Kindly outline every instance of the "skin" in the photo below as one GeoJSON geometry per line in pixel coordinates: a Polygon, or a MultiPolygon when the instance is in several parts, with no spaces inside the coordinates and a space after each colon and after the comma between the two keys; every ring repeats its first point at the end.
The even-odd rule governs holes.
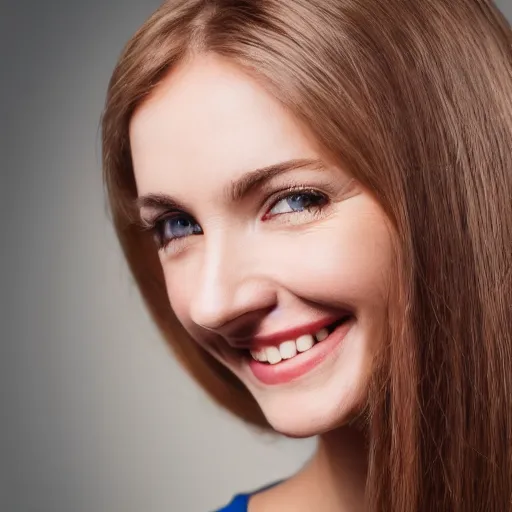
{"type": "MultiPolygon", "coordinates": [[[[299,437],[320,435],[319,450],[311,462],[293,478],[251,499],[250,511],[269,510],[357,510],[363,499],[366,454],[362,435],[346,424],[360,409],[365,398],[373,355],[380,343],[386,316],[388,283],[391,255],[391,229],[377,201],[348,173],[323,157],[315,140],[257,81],[229,62],[213,55],[202,55],[175,68],[136,111],[130,124],[130,140],[139,199],[153,193],[170,195],[185,208],[179,214],[182,224],[165,220],[166,231],[180,235],[159,252],[171,306],[191,337],[214,355],[243,381],[260,405],[270,424],[284,435],[299,437]],[[265,336],[339,313],[348,307],[354,314],[353,325],[343,342],[318,366],[292,383],[265,386],[254,377],[244,357],[252,336],[265,336]],[[278,174],[237,202],[227,198],[224,191],[233,181],[258,168],[285,161],[306,158],[322,160],[325,168],[307,167],[278,174]],[[289,199],[276,197],[291,185],[300,185],[324,196],[322,208],[307,208],[289,199]]],[[[142,205],[139,216],[146,223],[168,210],[142,205]]]]}

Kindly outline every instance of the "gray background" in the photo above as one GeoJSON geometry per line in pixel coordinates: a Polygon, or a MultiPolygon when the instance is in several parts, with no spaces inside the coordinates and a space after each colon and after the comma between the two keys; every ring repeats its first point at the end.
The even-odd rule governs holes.
{"type": "MultiPolygon", "coordinates": [[[[101,179],[99,121],[108,80],[122,46],[160,2],[148,1],[101,0],[56,2],[2,0],[0,9],[1,87],[0,119],[2,270],[0,276],[2,337],[0,347],[0,512],[205,512],[229,500],[234,492],[249,490],[290,474],[305,461],[314,447],[314,440],[293,441],[255,433],[216,407],[181,371],[151,324],[130,278],[106,216],[101,179]]],[[[512,0],[500,0],[498,4],[512,20],[512,0]]]]}

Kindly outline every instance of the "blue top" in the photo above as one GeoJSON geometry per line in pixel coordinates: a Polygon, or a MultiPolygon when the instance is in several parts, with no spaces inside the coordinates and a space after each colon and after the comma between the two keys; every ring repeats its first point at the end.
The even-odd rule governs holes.
{"type": "Polygon", "coordinates": [[[270,488],[282,482],[280,481],[271,484],[266,486],[252,493],[244,494],[237,494],[229,504],[222,508],[217,510],[216,512],[247,512],[249,500],[252,495],[270,488]]]}
{"type": "Polygon", "coordinates": [[[247,512],[249,499],[252,494],[237,494],[229,504],[222,508],[215,512],[247,512]]]}

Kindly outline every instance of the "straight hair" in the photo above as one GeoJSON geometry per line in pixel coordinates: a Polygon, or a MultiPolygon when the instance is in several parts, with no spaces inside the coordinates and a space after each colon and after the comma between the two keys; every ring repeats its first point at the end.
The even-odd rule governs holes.
{"type": "Polygon", "coordinates": [[[149,235],[138,228],[133,204],[137,193],[130,150],[129,125],[133,113],[172,70],[189,59],[209,53],[228,59],[245,70],[312,132],[324,152],[374,194],[393,226],[394,266],[385,340],[375,361],[364,417],[369,437],[368,508],[376,512],[501,512],[512,511],[512,35],[509,23],[490,0],[176,0],[164,2],[126,44],[110,80],[102,123],[104,179],[114,225],[131,272],[154,321],[182,364],[213,399],[245,421],[262,428],[270,428],[259,406],[241,382],[187,335],[171,309],[155,245],[149,235]]]}

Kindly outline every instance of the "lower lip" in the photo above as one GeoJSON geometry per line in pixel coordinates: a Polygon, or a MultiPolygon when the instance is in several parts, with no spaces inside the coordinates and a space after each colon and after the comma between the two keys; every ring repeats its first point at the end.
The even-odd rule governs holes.
{"type": "Polygon", "coordinates": [[[310,349],[297,355],[290,359],[282,361],[276,364],[261,363],[251,358],[248,365],[255,377],[264,384],[269,385],[276,385],[288,383],[297,379],[309,372],[319,365],[343,340],[355,321],[354,316],[350,318],[337,327],[325,340],[318,342],[310,349]]]}

